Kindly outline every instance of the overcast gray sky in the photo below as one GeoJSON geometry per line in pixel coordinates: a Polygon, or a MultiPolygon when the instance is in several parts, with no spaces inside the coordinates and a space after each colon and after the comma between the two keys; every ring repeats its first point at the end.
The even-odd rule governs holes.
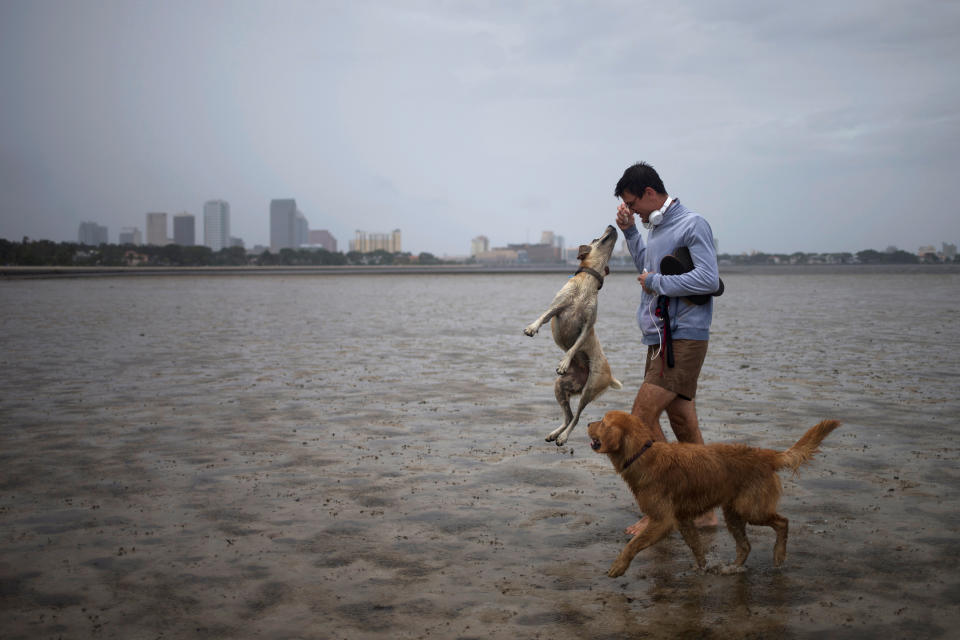
{"type": "Polygon", "coordinates": [[[960,3],[944,1],[837,0],[790,3],[762,1],[416,2],[61,1],[0,0],[0,237],[75,240],[81,220],[108,225],[111,243],[124,225],[144,229],[146,211],[191,212],[201,218],[203,201],[222,198],[231,204],[231,232],[250,245],[269,243],[269,199],[294,197],[314,229],[329,228],[344,251],[356,228],[379,233],[401,228],[405,251],[465,256],[473,236],[485,234],[494,246],[539,239],[545,229],[565,236],[570,247],[595,238],[615,216],[613,187],[627,165],[643,159],[657,167],[669,191],[709,220],[724,252],[854,251],[960,242],[960,3]]]}

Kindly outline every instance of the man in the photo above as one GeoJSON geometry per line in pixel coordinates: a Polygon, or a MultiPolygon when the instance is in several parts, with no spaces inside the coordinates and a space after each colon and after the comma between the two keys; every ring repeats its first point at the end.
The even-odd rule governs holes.
{"type": "MultiPolygon", "coordinates": [[[[618,206],[616,223],[624,233],[629,251],[637,268],[642,291],[637,317],[643,335],[642,342],[648,347],[644,380],[634,399],[632,413],[650,424],[661,440],[666,440],[659,424],[660,415],[666,410],[672,430],[680,442],[703,443],[695,406],[697,380],[706,354],[713,307],[712,297],[703,305],[692,304],[684,296],[715,293],[719,287],[718,266],[711,228],[704,218],[688,209],[677,199],[669,196],[657,172],[648,163],[638,163],[626,169],[615,189],[615,195],[624,202],[618,206]],[[659,274],[661,260],[680,247],[688,248],[694,264],[693,270],[679,275],[659,274]],[[666,307],[670,322],[674,367],[668,366],[666,336],[656,310],[661,296],[668,296],[666,307]],[[635,214],[649,230],[646,246],[634,220],[635,214]]],[[[717,526],[717,517],[713,511],[698,518],[698,526],[717,526]]],[[[635,535],[646,527],[647,521],[645,517],[627,529],[627,533],[635,535]]]]}

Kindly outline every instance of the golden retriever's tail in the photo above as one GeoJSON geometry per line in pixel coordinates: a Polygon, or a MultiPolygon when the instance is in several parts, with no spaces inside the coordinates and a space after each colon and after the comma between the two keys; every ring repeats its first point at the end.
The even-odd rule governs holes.
{"type": "Polygon", "coordinates": [[[776,461],[777,468],[789,467],[795,471],[803,464],[809,461],[818,450],[819,445],[833,430],[840,426],[840,422],[836,420],[824,420],[807,431],[794,445],[784,452],[777,454],[776,461]]]}

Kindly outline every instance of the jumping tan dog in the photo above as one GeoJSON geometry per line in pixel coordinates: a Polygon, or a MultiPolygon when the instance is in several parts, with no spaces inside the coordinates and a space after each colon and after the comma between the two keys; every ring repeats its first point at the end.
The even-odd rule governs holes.
{"type": "Polygon", "coordinates": [[[789,521],[776,512],[781,486],[776,471],[787,467],[794,470],[811,459],[824,438],[841,424],[836,420],[825,420],[808,430],[794,445],[784,452],[732,444],[701,444],[654,442],[652,430],[640,419],[625,412],[609,411],[601,421],[588,424],[588,432],[593,450],[608,455],[614,467],[631,489],[640,508],[650,519],[648,526],[628,543],[608,570],[608,577],[622,576],[637,552],[656,543],[677,526],[695,557],[698,568],[705,569],[706,562],[694,518],[718,506],[722,507],[727,528],[735,540],[737,552],[735,566],[743,566],[751,549],[745,530],[745,524],[771,526],[776,533],[773,561],[779,567],[785,559],[789,521]]]}
{"type": "Polygon", "coordinates": [[[577,423],[584,408],[609,387],[621,389],[622,383],[614,378],[594,328],[597,316],[597,294],[603,283],[604,276],[609,274],[608,263],[617,239],[617,229],[611,225],[605,229],[603,236],[579,247],[580,268],[557,294],[546,312],[523,330],[527,336],[534,336],[542,325],[550,319],[552,333],[556,344],[566,352],[556,370],[559,377],[555,383],[555,396],[563,411],[564,423],[546,437],[546,442],[555,441],[558,446],[562,446],[577,423]],[[571,410],[570,397],[581,394],[576,413],[571,410]]]}

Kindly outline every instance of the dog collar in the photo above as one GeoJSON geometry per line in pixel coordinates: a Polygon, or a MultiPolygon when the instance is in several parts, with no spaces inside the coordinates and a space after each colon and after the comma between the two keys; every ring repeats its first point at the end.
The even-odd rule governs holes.
{"type": "Polygon", "coordinates": [[[624,465],[619,472],[622,473],[634,462],[647,450],[652,446],[653,442],[652,440],[648,440],[641,448],[640,451],[630,458],[624,465]]]}
{"type": "Polygon", "coordinates": [[[588,267],[580,267],[575,273],[574,275],[584,272],[589,274],[596,278],[599,284],[598,286],[598,290],[602,288],[603,284],[604,278],[600,273],[593,269],[588,267]]]}

